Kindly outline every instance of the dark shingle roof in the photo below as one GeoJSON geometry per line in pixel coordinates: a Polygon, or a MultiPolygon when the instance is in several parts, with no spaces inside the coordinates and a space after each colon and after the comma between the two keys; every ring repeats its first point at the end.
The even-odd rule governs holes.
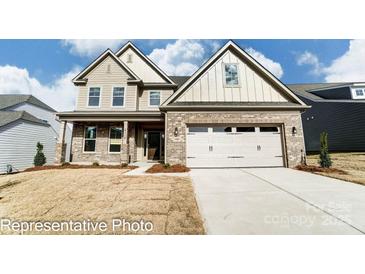
{"type": "Polygon", "coordinates": [[[8,108],[17,105],[21,103],[25,103],[26,102],[50,111],[55,112],[57,111],[55,110],[35,97],[31,95],[13,94],[7,94],[5,95],[0,95],[0,110],[8,108]]]}
{"type": "Polygon", "coordinates": [[[178,86],[179,89],[190,77],[191,76],[169,76],[170,79],[175,82],[178,86]]]}
{"type": "Polygon", "coordinates": [[[48,123],[44,121],[39,119],[25,111],[0,111],[0,127],[4,126],[8,124],[16,121],[20,119],[30,122],[36,123],[44,125],[50,125],[48,123]]]}

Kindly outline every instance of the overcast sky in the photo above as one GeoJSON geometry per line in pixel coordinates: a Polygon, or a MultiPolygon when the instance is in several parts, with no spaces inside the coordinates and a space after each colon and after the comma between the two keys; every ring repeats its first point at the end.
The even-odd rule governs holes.
{"type": "MultiPolygon", "coordinates": [[[[0,40],[0,94],[16,93],[23,94],[32,94],[59,111],[68,110],[73,110],[77,92],[71,81],[74,76],[107,48],[115,50],[121,47],[128,39],[117,39],[113,40],[0,40]]],[[[365,40],[233,40],[238,44],[282,81],[286,83],[329,82],[352,81],[365,81],[365,40]]],[[[220,47],[228,40],[172,40],[132,40],[136,45],[169,75],[190,75],[220,47]]]]}

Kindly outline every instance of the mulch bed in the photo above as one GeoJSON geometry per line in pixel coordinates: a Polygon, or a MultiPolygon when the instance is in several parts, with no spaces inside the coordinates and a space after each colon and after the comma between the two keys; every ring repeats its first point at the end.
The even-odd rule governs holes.
{"type": "Polygon", "coordinates": [[[181,173],[190,171],[190,169],[183,165],[178,164],[174,165],[168,166],[161,164],[156,164],[147,170],[146,169],[146,173],[181,173]]]}
{"type": "Polygon", "coordinates": [[[334,168],[323,168],[318,166],[310,165],[299,165],[295,167],[298,170],[310,172],[315,173],[321,172],[322,173],[335,173],[343,175],[347,175],[348,173],[345,171],[340,169],[334,168]]]}
{"type": "Polygon", "coordinates": [[[86,168],[105,169],[133,169],[138,168],[137,166],[127,165],[88,165],[68,164],[64,164],[62,165],[54,165],[36,166],[26,169],[22,172],[27,172],[44,170],[59,169],[81,169],[86,168]]]}

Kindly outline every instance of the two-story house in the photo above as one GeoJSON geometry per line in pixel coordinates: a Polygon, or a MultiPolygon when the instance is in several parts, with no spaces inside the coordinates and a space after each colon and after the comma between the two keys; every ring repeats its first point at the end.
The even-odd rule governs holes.
{"type": "MultiPolygon", "coordinates": [[[[115,53],[108,49],[74,78],[73,82],[79,89],[76,111],[57,113],[64,126],[68,122],[73,124],[72,153],[72,162],[87,163],[128,163],[138,161],[161,161],[172,164],[183,164],[192,167],[294,166],[302,162],[305,152],[301,117],[301,113],[308,107],[289,89],[236,44],[230,41],[219,50],[189,78],[168,76],[135,46],[130,41],[115,53]]],[[[61,128],[57,152],[58,163],[63,162],[65,146],[62,141],[64,133],[61,128]]]]}

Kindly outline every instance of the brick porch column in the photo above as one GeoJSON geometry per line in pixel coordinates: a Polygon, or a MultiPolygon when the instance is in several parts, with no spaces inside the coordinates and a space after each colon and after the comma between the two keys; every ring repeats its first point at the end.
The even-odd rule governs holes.
{"type": "Polygon", "coordinates": [[[66,152],[66,148],[67,144],[65,142],[65,136],[67,125],[67,121],[61,121],[60,129],[59,131],[59,135],[56,146],[56,152],[55,163],[57,164],[61,164],[65,162],[66,152]]]}
{"type": "Polygon", "coordinates": [[[132,162],[136,161],[136,155],[135,151],[136,147],[135,144],[135,140],[136,124],[134,123],[130,123],[129,132],[128,140],[129,152],[130,162],[132,162]]]}
{"type": "Polygon", "coordinates": [[[123,131],[122,146],[121,153],[120,158],[121,156],[121,162],[124,163],[129,163],[129,154],[128,137],[128,121],[124,121],[123,126],[123,131]]]}

